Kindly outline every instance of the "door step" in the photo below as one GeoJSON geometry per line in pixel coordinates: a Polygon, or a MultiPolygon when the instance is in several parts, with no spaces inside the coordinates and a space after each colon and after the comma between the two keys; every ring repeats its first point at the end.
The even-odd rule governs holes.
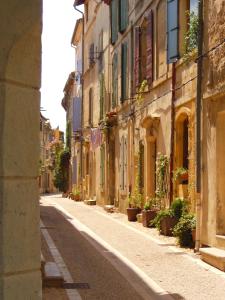
{"type": "Polygon", "coordinates": [[[96,200],[94,200],[90,199],[92,200],[84,200],[84,203],[88,205],[96,205],[96,200]]]}
{"type": "Polygon", "coordinates": [[[211,265],[221,270],[221,271],[225,271],[225,252],[224,250],[213,247],[209,247],[207,248],[200,248],[200,252],[202,260],[211,265]]]}
{"type": "Polygon", "coordinates": [[[105,211],[109,213],[113,213],[115,209],[114,205],[105,205],[104,208],[105,211]]]}
{"type": "Polygon", "coordinates": [[[43,286],[46,287],[63,287],[64,280],[62,275],[56,263],[54,262],[46,262],[44,267],[44,271],[43,286]]]}

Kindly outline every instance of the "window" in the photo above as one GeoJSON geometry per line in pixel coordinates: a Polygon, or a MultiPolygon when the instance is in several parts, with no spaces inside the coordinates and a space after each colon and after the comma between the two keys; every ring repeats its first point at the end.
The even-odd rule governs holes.
{"type": "Polygon", "coordinates": [[[147,80],[148,84],[151,85],[153,80],[153,14],[152,10],[149,10],[146,14],[146,15],[141,25],[142,26],[135,27],[135,86],[138,87],[143,80],[147,80]]]}
{"type": "Polygon", "coordinates": [[[99,67],[99,72],[101,72],[103,68],[103,31],[102,29],[99,35],[98,55],[99,67]]]}
{"type": "Polygon", "coordinates": [[[94,43],[92,43],[89,48],[89,68],[90,68],[94,65],[95,61],[94,56],[94,43]]]}
{"type": "Polygon", "coordinates": [[[103,144],[100,149],[100,182],[101,188],[103,188],[105,183],[105,147],[103,144]]]}
{"type": "Polygon", "coordinates": [[[123,103],[127,97],[127,43],[123,43],[121,46],[121,103],[123,103]]]}
{"type": "Polygon", "coordinates": [[[163,76],[167,71],[167,52],[166,47],[167,49],[166,40],[166,30],[167,32],[166,23],[166,17],[165,19],[167,6],[166,5],[166,0],[161,0],[158,5],[157,10],[157,33],[158,31],[157,38],[157,50],[156,54],[157,60],[157,78],[159,78],[163,76]]]}
{"type": "Polygon", "coordinates": [[[112,0],[111,3],[110,7],[111,11],[111,42],[113,45],[117,41],[118,35],[118,0],[112,0]]]}
{"type": "Polygon", "coordinates": [[[126,190],[127,186],[127,142],[125,138],[126,137],[122,137],[121,139],[120,146],[120,189],[122,190],[126,190]]]}
{"type": "Polygon", "coordinates": [[[119,0],[119,29],[121,33],[125,31],[127,27],[128,23],[128,0],[119,0]]]}
{"type": "Polygon", "coordinates": [[[179,1],[177,0],[167,0],[167,60],[168,64],[175,62],[179,56],[178,37],[178,24],[179,26],[178,13],[179,9],[178,7],[179,1]]]}
{"type": "Polygon", "coordinates": [[[118,102],[118,57],[116,52],[113,57],[112,68],[112,108],[115,108],[118,102]]]}
{"type": "Polygon", "coordinates": [[[89,126],[93,126],[93,90],[91,87],[89,90],[89,122],[88,120],[89,126]]]}
{"type": "Polygon", "coordinates": [[[100,117],[99,115],[100,120],[102,120],[104,115],[104,76],[101,72],[99,82],[99,91],[100,107],[100,117]]]}

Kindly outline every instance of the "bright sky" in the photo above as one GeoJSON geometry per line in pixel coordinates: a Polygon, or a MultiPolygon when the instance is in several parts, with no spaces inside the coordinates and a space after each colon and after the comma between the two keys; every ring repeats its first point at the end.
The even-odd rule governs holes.
{"type": "Polygon", "coordinates": [[[74,10],[73,6],[74,0],[43,0],[43,23],[42,46],[42,70],[41,107],[46,110],[41,113],[46,117],[48,117],[53,128],[59,127],[61,130],[65,131],[66,123],[66,115],[64,110],[61,105],[61,101],[63,97],[63,89],[69,74],[74,70],[75,60],[75,49],[71,47],[71,40],[76,20],[82,16],[74,10]]]}

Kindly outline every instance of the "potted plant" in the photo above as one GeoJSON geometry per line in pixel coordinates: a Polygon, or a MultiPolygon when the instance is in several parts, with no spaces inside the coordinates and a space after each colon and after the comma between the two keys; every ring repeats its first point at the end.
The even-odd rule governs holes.
{"type": "Polygon", "coordinates": [[[72,190],[72,199],[76,201],[80,201],[80,189],[76,186],[74,186],[72,190]]]}
{"type": "Polygon", "coordinates": [[[156,226],[160,232],[162,234],[168,236],[173,236],[172,232],[174,227],[178,222],[183,213],[186,209],[186,201],[180,198],[176,198],[173,202],[170,209],[168,209],[160,210],[155,218],[151,223],[151,224],[156,226]]]}
{"type": "Polygon", "coordinates": [[[151,223],[150,223],[156,216],[158,209],[157,204],[157,200],[156,198],[152,198],[148,200],[147,200],[142,211],[142,223],[144,227],[150,227],[151,225],[151,223]]]}
{"type": "Polygon", "coordinates": [[[187,169],[183,167],[180,167],[176,168],[173,172],[173,180],[175,183],[178,179],[180,183],[184,183],[188,181],[188,169],[187,169]]]}
{"type": "Polygon", "coordinates": [[[175,226],[173,230],[173,234],[176,238],[177,237],[179,245],[183,247],[193,247],[194,245],[194,240],[192,236],[192,229],[195,228],[196,224],[196,220],[194,215],[185,213],[187,214],[183,214],[179,221],[175,226]]]}
{"type": "Polygon", "coordinates": [[[128,207],[127,209],[128,221],[133,221],[131,222],[137,221],[137,214],[140,213],[141,209],[141,205],[142,203],[143,197],[141,193],[135,193],[133,196],[129,195],[128,200],[128,207]]]}

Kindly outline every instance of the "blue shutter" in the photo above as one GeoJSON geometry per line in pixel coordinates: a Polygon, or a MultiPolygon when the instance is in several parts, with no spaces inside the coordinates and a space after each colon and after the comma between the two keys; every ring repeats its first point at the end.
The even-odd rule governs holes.
{"type": "Polygon", "coordinates": [[[112,0],[111,5],[111,42],[113,45],[116,41],[118,36],[118,0],[112,0]]]}
{"type": "Polygon", "coordinates": [[[121,102],[122,102],[126,99],[127,95],[127,45],[125,42],[123,45],[122,43],[121,54],[121,102]]]}
{"type": "Polygon", "coordinates": [[[79,97],[75,97],[73,100],[73,132],[77,132],[81,130],[81,98],[79,97]]]}
{"type": "Polygon", "coordinates": [[[119,0],[119,28],[120,32],[124,32],[126,30],[128,23],[128,0],[119,0]]]}
{"type": "Polygon", "coordinates": [[[179,56],[179,44],[178,40],[179,32],[179,1],[177,0],[167,0],[167,63],[169,64],[175,62],[179,56]]]}

